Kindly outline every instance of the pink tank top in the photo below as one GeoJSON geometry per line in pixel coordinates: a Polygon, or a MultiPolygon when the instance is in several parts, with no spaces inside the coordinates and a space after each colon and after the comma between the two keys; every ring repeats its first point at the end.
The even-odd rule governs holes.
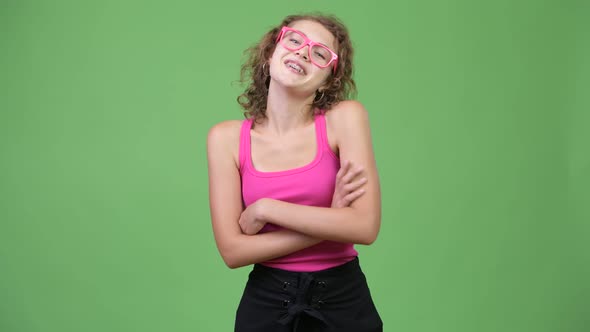
{"type": "MultiPolygon", "coordinates": [[[[246,207],[261,198],[270,198],[292,203],[306,205],[322,207],[330,207],[335,184],[335,178],[340,166],[339,158],[332,151],[327,140],[325,120],[324,114],[315,115],[315,129],[317,145],[316,156],[312,162],[304,166],[283,171],[269,172],[260,172],[255,169],[251,160],[251,149],[250,131],[253,123],[252,119],[244,120],[241,128],[239,157],[242,186],[242,197],[246,207]]],[[[310,272],[322,270],[343,264],[355,258],[358,254],[352,244],[329,241],[324,241],[316,245],[285,256],[261,263],[267,266],[292,271],[310,272]]],[[[282,228],[273,224],[266,224],[260,233],[271,232],[282,228]]]]}

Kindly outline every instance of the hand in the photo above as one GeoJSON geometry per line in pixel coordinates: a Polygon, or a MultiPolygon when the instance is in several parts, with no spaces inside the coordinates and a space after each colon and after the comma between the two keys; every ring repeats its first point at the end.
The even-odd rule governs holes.
{"type": "Polygon", "coordinates": [[[248,206],[241,214],[239,220],[239,224],[241,229],[244,234],[248,235],[252,235],[257,234],[263,227],[267,223],[260,218],[260,211],[262,200],[259,200],[254,203],[248,206]]]}
{"type": "Polygon", "coordinates": [[[355,200],[365,193],[365,189],[361,188],[368,180],[364,177],[356,181],[352,181],[361,174],[364,169],[360,166],[354,166],[352,162],[345,160],[337,174],[335,187],[331,208],[340,208],[349,206],[355,200]]]}

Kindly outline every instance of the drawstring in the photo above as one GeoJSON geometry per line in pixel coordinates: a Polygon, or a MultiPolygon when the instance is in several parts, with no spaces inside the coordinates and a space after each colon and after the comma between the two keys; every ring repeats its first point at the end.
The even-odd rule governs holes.
{"type": "Polygon", "coordinates": [[[306,303],[306,297],[311,284],[314,280],[313,276],[308,273],[303,273],[301,276],[296,294],[295,303],[289,307],[287,311],[278,321],[281,325],[286,325],[294,321],[293,331],[297,331],[300,319],[302,313],[317,319],[327,325],[327,322],[321,313],[313,307],[306,303]]]}

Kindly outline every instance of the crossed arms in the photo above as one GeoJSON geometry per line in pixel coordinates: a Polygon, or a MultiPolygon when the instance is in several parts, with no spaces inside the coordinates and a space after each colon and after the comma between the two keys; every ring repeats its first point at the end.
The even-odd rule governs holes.
{"type": "Polygon", "coordinates": [[[347,101],[339,104],[326,114],[328,129],[338,148],[340,158],[343,162],[339,174],[331,208],[314,207],[289,203],[271,199],[261,199],[244,209],[242,203],[238,156],[240,121],[226,121],[215,126],[209,131],[207,143],[209,175],[209,188],[211,219],[216,243],[223,259],[227,266],[234,268],[265,261],[292,253],[326,240],[364,244],[370,244],[375,241],[380,227],[381,209],[379,181],[373,153],[367,112],[359,102],[347,101]],[[284,227],[280,231],[256,234],[267,223],[271,223],[284,227]],[[354,160],[354,164],[347,164],[346,160],[354,160]],[[353,165],[363,165],[362,169],[353,165]]]}

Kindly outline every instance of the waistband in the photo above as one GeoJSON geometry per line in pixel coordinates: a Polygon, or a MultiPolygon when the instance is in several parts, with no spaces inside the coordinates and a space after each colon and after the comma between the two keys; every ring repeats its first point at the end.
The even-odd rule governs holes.
{"type": "Polygon", "coordinates": [[[296,278],[303,274],[309,274],[315,277],[321,278],[340,277],[344,274],[356,271],[360,271],[359,257],[355,257],[355,258],[348,262],[338,266],[323,270],[310,272],[300,272],[284,270],[263,265],[259,264],[254,265],[253,271],[257,271],[266,273],[270,273],[274,275],[279,276],[283,278],[296,278]]]}
{"type": "Polygon", "coordinates": [[[293,331],[297,331],[300,319],[303,314],[314,318],[322,322],[326,326],[330,325],[319,309],[325,304],[324,299],[328,294],[337,293],[343,288],[365,279],[360,267],[358,256],[354,259],[344,264],[324,270],[312,272],[298,272],[283,270],[262,265],[256,263],[250,275],[250,281],[270,291],[275,290],[284,295],[281,302],[284,311],[277,323],[284,325],[293,324],[293,331]]]}

